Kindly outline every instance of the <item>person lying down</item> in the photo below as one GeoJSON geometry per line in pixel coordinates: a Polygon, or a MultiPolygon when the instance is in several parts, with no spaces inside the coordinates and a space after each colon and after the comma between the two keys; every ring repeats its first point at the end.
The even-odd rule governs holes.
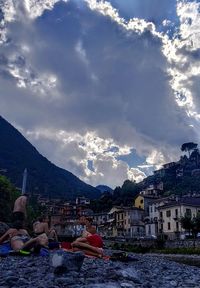
{"type": "Polygon", "coordinates": [[[46,234],[44,233],[34,238],[31,238],[26,229],[23,229],[23,224],[21,221],[17,221],[13,223],[13,228],[8,229],[0,239],[0,244],[8,240],[10,243],[11,248],[15,251],[26,250],[30,250],[33,248],[40,246],[44,247],[48,247],[48,238],[46,234]]]}

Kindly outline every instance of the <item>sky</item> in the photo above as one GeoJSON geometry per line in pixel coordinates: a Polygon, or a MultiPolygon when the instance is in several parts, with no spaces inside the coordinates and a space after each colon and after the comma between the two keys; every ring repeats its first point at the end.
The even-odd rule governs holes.
{"type": "Polygon", "coordinates": [[[180,148],[183,143],[193,141],[199,143],[200,131],[200,1],[174,0],[64,0],[0,0],[0,114],[15,127],[35,146],[38,151],[56,165],[70,171],[84,181],[94,186],[102,184],[112,187],[121,186],[126,179],[140,181],[167,162],[178,160],[181,153],[180,148]]]}

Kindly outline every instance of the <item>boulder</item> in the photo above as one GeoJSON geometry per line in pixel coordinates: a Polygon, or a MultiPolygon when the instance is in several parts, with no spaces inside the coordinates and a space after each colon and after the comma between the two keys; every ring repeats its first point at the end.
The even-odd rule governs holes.
{"type": "Polygon", "coordinates": [[[60,250],[58,250],[50,254],[50,264],[54,269],[54,273],[58,273],[57,274],[61,273],[65,273],[73,271],[79,272],[82,266],[84,259],[84,253],[80,252],[71,252],[60,250]]]}
{"type": "Polygon", "coordinates": [[[0,237],[10,228],[6,223],[2,222],[0,222],[0,237]]]}

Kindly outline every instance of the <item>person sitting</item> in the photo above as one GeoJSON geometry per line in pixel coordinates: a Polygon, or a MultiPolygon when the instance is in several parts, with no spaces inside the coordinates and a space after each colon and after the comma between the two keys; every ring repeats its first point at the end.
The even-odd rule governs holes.
{"type": "Polygon", "coordinates": [[[91,234],[95,234],[96,232],[96,227],[91,223],[93,223],[93,219],[91,217],[87,216],[81,216],[79,219],[79,224],[83,225],[85,226],[85,230],[83,230],[82,235],[82,237],[85,237],[83,238],[87,237],[88,233],[91,234]]]}
{"type": "Polygon", "coordinates": [[[36,222],[33,223],[33,231],[35,236],[36,236],[40,235],[44,233],[48,236],[49,240],[52,240],[58,242],[58,239],[56,231],[53,228],[49,229],[48,222],[45,218],[41,216],[41,217],[38,218],[36,222]]]}
{"type": "Polygon", "coordinates": [[[46,234],[44,233],[34,238],[31,238],[26,229],[23,229],[23,222],[19,221],[15,221],[13,224],[13,228],[8,229],[8,230],[0,239],[0,244],[8,240],[10,241],[10,245],[13,250],[15,251],[26,250],[30,250],[34,247],[39,246],[47,247],[48,243],[48,238],[46,234]]]}
{"type": "Polygon", "coordinates": [[[86,230],[83,231],[82,236],[82,237],[77,238],[71,245],[74,251],[80,250],[86,253],[87,254],[99,257],[102,257],[103,255],[103,241],[101,237],[101,236],[96,233],[96,227],[92,225],[92,219],[88,217],[82,216],[79,221],[80,223],[81,224],[86,226],[86,230]]]}

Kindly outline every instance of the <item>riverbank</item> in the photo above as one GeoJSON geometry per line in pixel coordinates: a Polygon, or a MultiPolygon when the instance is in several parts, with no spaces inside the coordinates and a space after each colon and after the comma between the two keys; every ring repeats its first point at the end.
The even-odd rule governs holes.
{"type": "MultiPolygon", "coordinates": [[[[45,288],[43,287],[54,288],[68,287],[75,288],[121,288],[132,288],[136,287],[151,288],[159,288],[157,287],[168,288],[174,287],[183,288],[187,288],[191,287],[196,288],[200,288],[200,269],[196,267],[186,265],[174,262],[173,259],[169,259],[169,255],[163,255],[147,254],[143,255],[139,254],[132,254],[138,261],[123,263],[118,261],[114,262],[107,260],[85,258],[83,265],[80,272],[71,272],[67,274],[59,275],[55,275],[49,263],[49,257],[33,256],[28,257],[12,256],[0,259],[0,269],[1,273],[0,284],[0,288],[17,287],[36,288],[45,288]]],[[[200,256],[190,256],[194,258],[200,256]]]]}

